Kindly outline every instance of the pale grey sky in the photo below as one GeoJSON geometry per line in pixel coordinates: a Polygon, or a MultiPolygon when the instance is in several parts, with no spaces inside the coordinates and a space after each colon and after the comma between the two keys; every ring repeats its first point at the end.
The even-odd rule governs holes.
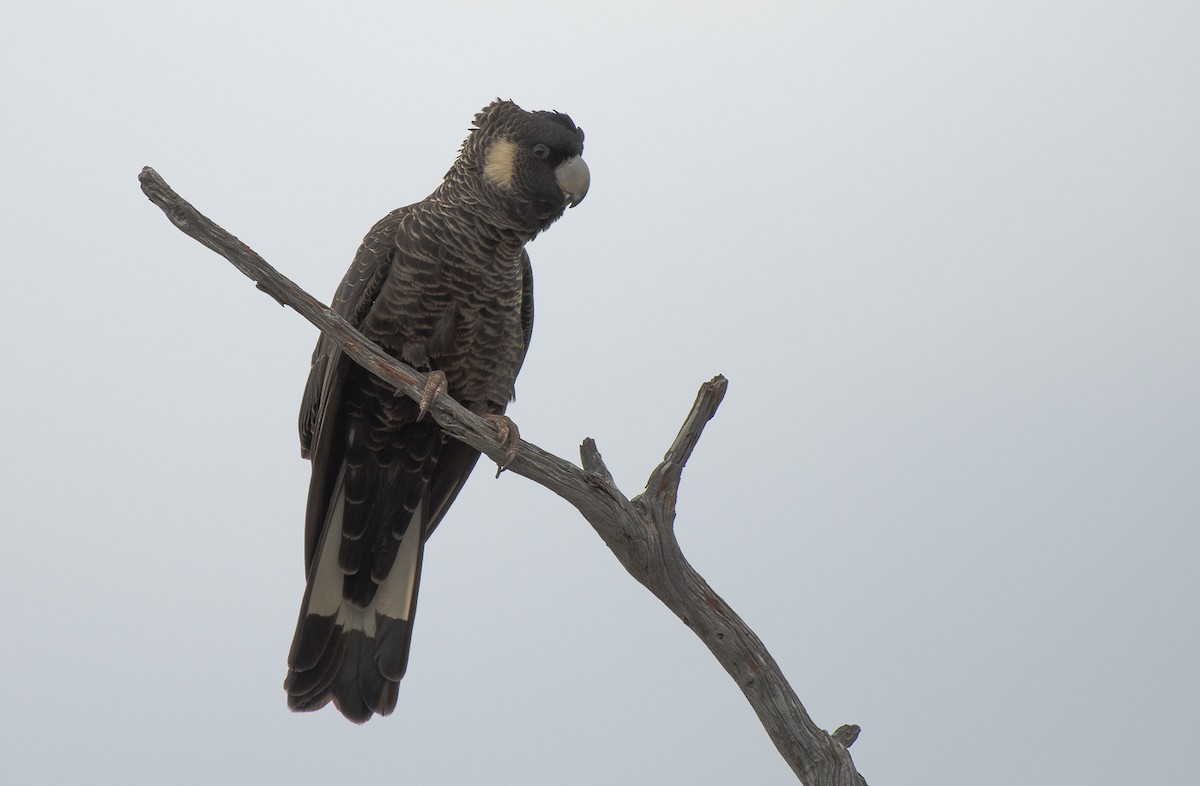
{"type": "Polygon", "coordinates": [[[426,196],[450,165],[475,111],[497,96],[567,112],[585,129],[593,183],[588,199],[532,245],[539,318],[512,415],[527,439],[572,459],[583,436],[595,437],[624,491],[635,494],[667,446],[702,381],[724,372],[731,389],[685,474],[677,529],[691,561],[762,637],[819,725],[861,724],[854,760],[871,784],[1182,783],[1194,770],[1200,494],[1200,7],[1190,2],[497,3],[30,3],[5,9],[0,27],[0,259],[7,302],[0,573],[6,612],[0,667],[9,680],[0,721],[0,781],[7,783],[325,783],[353,777],[426,784],[793,783],[740,693],[693,635],[628,576],[568,505],[519,477],[479,471],[428,548],[411,664],[395,715],[357,728],[333,712],[290,715],[280,683],[302,587],[302,518],[308,467],[299,457],[294,421],[315,331],[169,223],[139,192],[135,175],[149,163],[187,198],[320,298],[328,298],[365,231],[388,210],[426,196]]]}

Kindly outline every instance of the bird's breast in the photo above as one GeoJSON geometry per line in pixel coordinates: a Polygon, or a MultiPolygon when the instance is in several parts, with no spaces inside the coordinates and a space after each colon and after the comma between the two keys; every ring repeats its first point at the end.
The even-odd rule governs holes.
{"type": "Polygon", "coordinates": [[[365,334],[391,354],[423,371],[438,369],[446,373],[450,395],[468,407],[492,402],[502,406],[513,398],[515,378],[525,351],[522,318],[523,267],[521,260],[467,255],[457,258],[443,253],[439,259],[420,254],[398,258],[363,326],[365,334]]]}

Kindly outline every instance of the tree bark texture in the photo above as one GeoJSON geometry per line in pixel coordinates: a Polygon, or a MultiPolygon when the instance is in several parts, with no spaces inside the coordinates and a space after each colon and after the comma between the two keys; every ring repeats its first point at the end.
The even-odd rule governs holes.
{"type": "MultiPolygon", "coordinates": [[[[831,735],[815,725],[762,642],[684,557],[674,531],[675,511],[682,472],[708,421],[713,417],[726,391],[727,381],[719,375],[703,384],[676,438],[640,494],[628,499],[616,486],[592,438],[581,444],[582,469],[523,440],[507,469],[549,489],[577,508],[629,573],[658,598],[695,633],[739,686],[783,758],[805,786],[865,786],[865,781],[856,771],[848,749],[858,735],[858,726],[842,726],[831,735]]],[[[178,229],[227,259],[280,304],[292,307],[331,339],[356,362],[419,402],[426,376],[386,354],[342,318],[278,272],[251,249],[206,217],[171,189],[153,169],[145,167],[139,177],[143,191],[178,229]]],[[[435,400],[430,413],[444,431],[502,464],[506,458],[493,424],[475,415],[446,395],[435,400]]]]}

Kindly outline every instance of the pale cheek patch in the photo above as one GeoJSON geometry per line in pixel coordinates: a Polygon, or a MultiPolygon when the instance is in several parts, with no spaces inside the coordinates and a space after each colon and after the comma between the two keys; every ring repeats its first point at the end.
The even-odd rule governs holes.
{"type": "Polygon", "coordinates": [[[503,138],[495,142],[489,147],[485,157],[484,166],[484,175],[486,179],[495,185],[505,188],[511,187],[514,177],[514,160],[516,153],[516,144],[503,138]]]}

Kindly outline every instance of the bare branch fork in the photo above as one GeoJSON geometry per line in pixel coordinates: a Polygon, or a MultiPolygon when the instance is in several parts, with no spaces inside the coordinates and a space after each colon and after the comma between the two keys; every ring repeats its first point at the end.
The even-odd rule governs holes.
{"type": "MultiPolygon", "coordinates": [[[[682,472],[708,420],[712,419],[728,385],[724,377],[719,376],[703,384],[681,429],[662,461],[651,473],[644,491],[630,500],[618,490],[592,438],[581,443],[582,469],[523,440],[509,469],[553,491],[579,510],[630,574],[655,595],[701,639],[742,690],[783,758],[806,786],[865,786],[865,781],[856,771],[848,749],[858,735],[858,726],[843,726],[831,735],[815,725],[761,641],[699,575],[684,557],[674,532],[675,508],[682,472]]],[[[145,167],[139,177],[144,194],[161,209],[178,229],[227,259],[280,304],[293,307],[361,365],[413,399],[420,400],[426,376],[391,357],[334,312],[278,272],[251,249],[195,209],[171,189],[151,167],[145,167]]],[[[493,424],[473,414],[447,395],[437,399],[430,412],[443,430],[500,463],[505,457],[493,424]]]]}

